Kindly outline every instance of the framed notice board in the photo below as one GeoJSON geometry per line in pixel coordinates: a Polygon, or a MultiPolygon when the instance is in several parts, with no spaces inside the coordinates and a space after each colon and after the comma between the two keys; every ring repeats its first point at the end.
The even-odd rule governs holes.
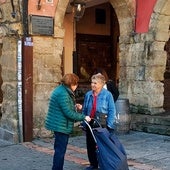
{"type": "Polygon", "coordinates": [[[49,36],[54,34],[54,19],[53,17],[43,16],[34,15],[30,15],[29,18],[29,34],[34,35],[47,35],[49,36]]]}

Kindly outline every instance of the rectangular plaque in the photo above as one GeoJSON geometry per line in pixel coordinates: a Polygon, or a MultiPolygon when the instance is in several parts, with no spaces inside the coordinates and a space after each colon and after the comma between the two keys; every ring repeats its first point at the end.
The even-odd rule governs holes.
{"type": "Polygon", "coordinates": [[[52,17],[42,16],[30,15],[29,22],[29,33],[33,35],[53,35],[54,33],[54,18],[52,17]]]}

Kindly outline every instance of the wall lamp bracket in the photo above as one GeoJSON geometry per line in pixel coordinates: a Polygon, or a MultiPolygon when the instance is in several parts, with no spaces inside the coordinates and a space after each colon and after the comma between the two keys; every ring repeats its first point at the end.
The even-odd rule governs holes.
{"type": "Polygon", "coordinates": [[[40,10],[42,5],[41,4],[41,0],[38,0],[37,5],[37,10],[40,10]]]}
{"type": "Polygon", "coordinates": [[[74,17],[76,21],[80,21],[78,20],[83,17],[85,10],[86,5],[86,1],[84,0],[72,0],[74,1],[70,2],[70,5],[73,7],[74,17]]]}

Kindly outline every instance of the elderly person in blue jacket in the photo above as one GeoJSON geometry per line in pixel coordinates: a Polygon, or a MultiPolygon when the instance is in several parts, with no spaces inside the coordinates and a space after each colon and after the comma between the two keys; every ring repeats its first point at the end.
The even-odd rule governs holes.
{"type": "Polygon", "coordinates": [[[81,109],[81,105],[75,103],[75,97],[74,92],[76,89],[78,84],[79,78],[77,75],[71,73],[63,76],[62,80],[60,85],[54,89],[52,93],[50,98],[48,112],[46,116],[45,125],[45,127],[49,130],[54,132],[55,136],[54,148],[53,165],[52,170],[63,170],[64,160],[64,158],[68,142],[69,136],[69,135],[73,130],[73,126],[75,121],[82,121],[84,120],[89,121],[92,119],[88,116],[83,115],[85,114],[81,114],[76,111],[77,109],[81,109]],[[77,106],[78,108],[75,107],[77,106]]]}
{"type": "MultiPolygon", "coordinates": [[[[105,123],[105,125],[110,132],[112,133],[114,130],[114,124],[116,115],[116,111],[113,97],[111,93],[107,89],[103,88],[103,87],[105,83],[105,78],[102,74],[98,73],[98,74],[93,75],[91,79],[91,90],[86,93],[85,97],[82,111],[84,115],[89,116],[92,118],[98,119],[98,117],[106,116],[105,123]]],[[[87,151],[90,164],[91,165],[85,169],[88,170],[96,169],[98,168],[98,164],[96,152],[96,144],[92,135],[89,129],[87,127],[86,133],[86,137],[87,151]]],[[[100,119],[99,117],[99,121],[100,123],[100,119]]]]}

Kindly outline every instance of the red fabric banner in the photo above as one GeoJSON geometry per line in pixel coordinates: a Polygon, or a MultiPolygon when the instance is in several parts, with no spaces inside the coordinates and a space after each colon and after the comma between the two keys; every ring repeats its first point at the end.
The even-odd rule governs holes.
{"type": "Polygon", "coordinates": [[[6,3],[7,0],[0,0],[0,5],[4,3],[6,3]]]}
{"type": "Polygon", "coordinates": [[[149,28],[149,24],[152,12],[153,12],[154,5],[155,5],[157,0],[136,0],[136,17],[135,28],[135,32],[139,33],[143,33],[148,32],[149,28]]]}

